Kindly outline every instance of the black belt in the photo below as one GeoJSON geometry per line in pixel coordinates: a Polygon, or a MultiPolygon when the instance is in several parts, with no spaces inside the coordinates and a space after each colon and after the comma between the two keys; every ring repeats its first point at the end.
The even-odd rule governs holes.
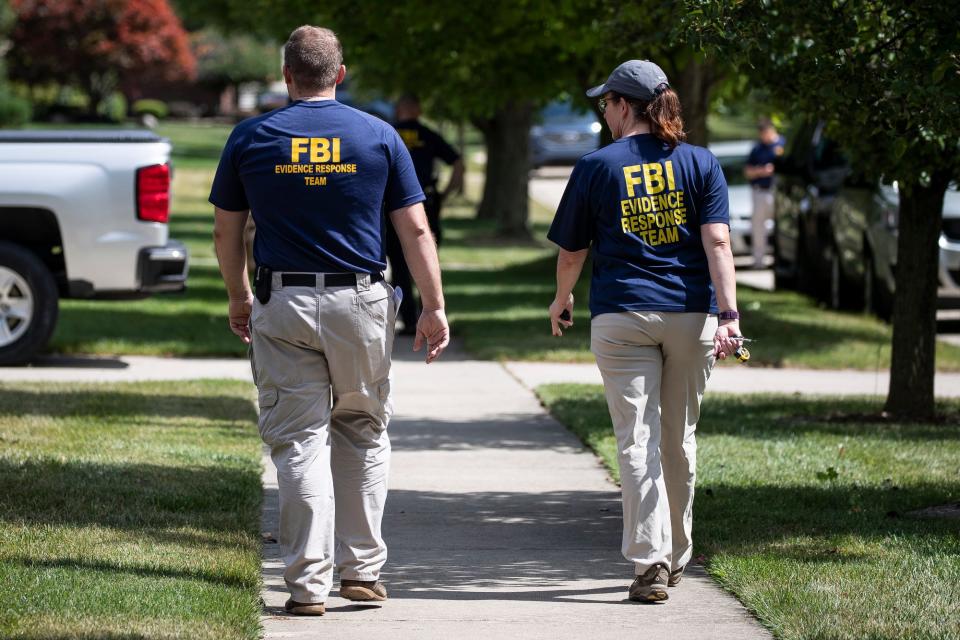
{"type": "MultiPolygon", "coordinates": [[[[350,286],[355,286],[360,278],[366,274],[344,273],[330,273],[326,274],[306,273],[290,273],[286,272],[281,274],[281,285],[284,287],[295,286],[314,287],[321,285],[327,287],[350,286]]],[[[370,282],[375,283],[383,280],[384,276],[382,272],[370,274],[370,282]]]]}

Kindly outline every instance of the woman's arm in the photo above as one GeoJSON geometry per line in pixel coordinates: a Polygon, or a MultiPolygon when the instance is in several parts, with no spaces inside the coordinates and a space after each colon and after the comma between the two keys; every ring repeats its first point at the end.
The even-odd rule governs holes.
{"type": "MultiPolygon", "coordinates": [[[[719,311],[737,311],[735,270],[730,242],[728,225],[724,223],[710,223],[701,226],[702,241],[708,262],[711,279],[714,286],[719,311]]],[[[721,320],[714,339],[715,352],[718,358],[723,359],[735,352],[739,345],[739,341],[730,339],[735,336],[741,336],[738,320],[721,320]]]]}

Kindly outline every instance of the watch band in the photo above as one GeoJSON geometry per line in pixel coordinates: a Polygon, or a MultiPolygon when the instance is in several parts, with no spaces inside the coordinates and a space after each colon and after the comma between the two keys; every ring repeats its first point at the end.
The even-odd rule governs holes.
{"type": "Polygon", "coordinates": [[[737,320],[741,317],[737,311],[721,311],[718,315],[718,320],[737,320]]]}

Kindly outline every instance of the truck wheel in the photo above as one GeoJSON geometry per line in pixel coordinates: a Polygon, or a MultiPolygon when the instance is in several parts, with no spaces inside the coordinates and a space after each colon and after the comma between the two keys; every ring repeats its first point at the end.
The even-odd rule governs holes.
{"type": "Polygon", "coordinates": [[[28,250],[8,242],[0,242],[0,364],[19,364],[27,361],[46,345],[54,330],[58,315],[58,291],[52,273],[37,256],[28,250]]]}

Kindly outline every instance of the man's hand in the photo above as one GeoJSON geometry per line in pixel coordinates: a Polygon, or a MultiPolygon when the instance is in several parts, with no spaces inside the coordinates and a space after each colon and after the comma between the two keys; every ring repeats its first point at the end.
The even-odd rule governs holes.
{"type": "Polygon", "coordinates": [[[230,299],[228,309],[229,325],[232,332],[238,336],[245,344],[249,344],[251,341],[249,329],[249,319],[251,314],[253,301],[253,296],[249,295],[246,299],[230,299]]]}
{"type": "Polygon", "coordinates": [[[443,309],[431,310],[424,309],[421,314],[418,321],[416,335],[413,347],[414,351],[419,351],[422,345],[426,343],[427,349],[425,362],[428,364],[437,359],[449,343],[450,336],[448,323],[443,309]]]}
{"type": "Polygon", "coordinates": [[[729,321],[718,327],[714,339],[714,355],[721,360],[734,354],[742,341],[735,339],[743,336],[740,332],[738,321],[729,321]]]}
{"type": "Polygon", "coordinates": [[[549,312],[553,336],[563,336],[562,330],[573,326],[573,318],[574,297],[572,293],[568,295],[567,300],[554,300],[549,307],[549,312]],[[560,317],[565,310],[569,313],[569,319],[565,320],[560,317]]]}

